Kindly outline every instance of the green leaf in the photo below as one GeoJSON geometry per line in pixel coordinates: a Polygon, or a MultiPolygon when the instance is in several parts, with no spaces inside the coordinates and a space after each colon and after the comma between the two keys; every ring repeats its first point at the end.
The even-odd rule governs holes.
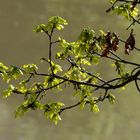
{"type": "Polygon", "coordinates": [[[37,33],[40,32],[44,32],[48,34],[49,34],[49,31],[52,31],[55,27],[57,30],[61,30],[64,29],[64,25],[67,25],[68,24],[66,20],[58,16],[54,16],[50,17],[47,24],[41,24],[35,27],[33,31],[37,33]]]}
{"type": "Polygon", "coordinates": [[[11,79],[8,74],[9,73],[4,72],[2,73],[0,73],[1,77],[2,75],[3,80],[7,82],[8,83],[9,83],[11,79]]]}
{"type": "Polygon", "coordinates": [[[55,27],[59,30],[65,29],[64,28],[64,26],[62,25],[58,25],[55,27]]]}
{"type": "Polygon", "coordinates": [[[2,92],[3,98],[5,98],[9,97],[15,88],[14,86],[10,84],[8,88],[2,92]]]}
{"type": "Polygon", "coordinates": [[[62,80],[57,78],[51,77],[44,77],[44,81],[43,85],[46,89],[48,87],[56,86],[53,88],[53,89],[57,88],[57,90],[62,90],[60,86],[62,86],[58,84],[61,82],[62,82],[62,80]],[[59,85],[57,86],[54,85],[59,85]]]}
{"type": "Polygon", "coordinates": [[[26,93],[27,91],[27,87],[24,85],[22,85],[18,87],[17,90],[22,93],[26,93]]]}
{"type": "Polygon", "coordinates": [[[3,98],[7,98],[8,97],[11,95],[11,90],[7,89],[8,90],[5,90],[2,92],[3,98]]]}
{"type": "Polygon", "coordinates": [[[87,60],[85,59],[81,59],[81,63],[85,65],[91,66],[91,63],[87,60]]]}
{"type": "Polygon", "coordinates": [[[57,106],[60,108],[64,106],[65,106],[65,104],[61,102],[57,102],[57,106]]]}
{"type": "Polygon", "coordinates": [[[35,72],[38,68],[36,64],[26,64],[28,65],[23,65],[23,67],[24,71],[28,73],[35,72]]]}
{"type": "Polygon", "coordinates": [[[9,69],[8,68],[8,67],[1,62],[0,63],[0,71],[2,71],[2,72],[9,69]]]}
{"type": "Polygon", "coordinates": [[[15,116],[16,118],[19,117],[23,116],[25,113],[29,111],[29,108],[25,107],[22,103],[16,110],[15,112],[15,116]]]}
{"type": "Polygon", "coordinates": [[[103,30],[99,30],[99,31],[101,35],[102,36],[106,36],[106,34],[103,30]]]}
{"type": "Polygon", "coordinates": [[[79,40],[80,38],[80,41],[87,43],[92,43],[93,41],[93,37],[94,39],[95,34],[94,30],[93,30],[88,27],[89,28],[84,28],[80,35],[79,40]]]}
{"type": "Polygon", "coordinates": [[[116,103],[115,102],[115,96],[114,95],[109,93],[108,96],[109,102],[112,104],[116,103]]]}
{"type": "Polygon", "coordinates": [[[94,56],[90,57],[90,62],[92,62],[97,65],[99,62],[99,57],[97,56],[94,56]]]}
{"type": "Polygon", "coordinates": [[[114,13],[118,14],[119,15],[123,16],[127,19],[131,21],[133,16],[133,18],[136,18],[138,15],[138,9],[135,7],[133,11],[131,9],[131,4],[129,3],[124,3],[116,6],[114,7],[116,8],[112,9],[114,13]]]}
{"type": "Polygon", "coordinates": [[[117,1],[118,0],[110,0],[111,3],[113,3],[117,1]]]}
{"type": "Polygon", "coordinates": [[[37,108],[41,110],[45,109],[44,108],[44,105],[42,104],[38,101],[37,100],[34,104],[36,107],[37,108]]]}
{"type": "Polygon", "coordinates": [[[36,26],[33,31],[37,33],[42,32],[48,31],[47,30],[47,26],[44,24],[39,24],[41,25],[36,26]]]}
{"type": "Polygon", "coordinates": [[[61,17],[57,16],[53,16],[49,18],[49,20],[48,25],[53,28],[58,28],[56,29],[61,30],[65,27],[62,25],[67,25],[68,24],[66,20],[61,17]]]}
{"type": "Polygon", "coordinates": [[[84,109],[87,102],[85,99],[82,103],[81,101],[80,108],[80,109],[84,109]]]}
{"type": "Polygon", "coordinates": [[[133,11],[131,12],[131,16],[135,18],[136,16],[137,18],[139,10],[135,7],[133,11]]]}
{"type": "Polygon", "coordinates": [[[20,68],[16,66],[10,66],[10,71],[8,72],[8,76],[11,78],[17,79],[21,76],[24,75],[24,71],[20,68]]]}
{"type": "Polygon", "coordinates": [[[59,73],[57,72],[62,72],[63,71],[61,66],[52,62],[52,66],[54,74],[59,73]]]}
{"type": "Polygon", "coordinates": [[[28,77],[27,79],[22,80],[19,84],[20,85],[24,85],[25,86],[29,81],[28,77]]]}
{"type": "Polygon", "coordinates": [[[61,121],[61,116],[60,118],[59,112],[62,107],[63,106],[65,105],[61,102],[56,102],[54,103],[44,105],[44,108],[45,112],[44,110],[44,115],[56,124],[57,124],[60,119],[61,121]]]}
{"type": "Polygon", "coordinates": [[[92,113],[93,111],[97,113],[98,111],[99,113],[99,106],[98,108],[97,104],[93,104],[92,103],[91,108],[92,113]]]}
{"type": "Polygon", "coordinates": [[[56,125],[59,123],[57,122],[61,120],[61,119],[60,115],[56,114],[54,114],[52,118],[52,120],[55,124],[56,125]]]}

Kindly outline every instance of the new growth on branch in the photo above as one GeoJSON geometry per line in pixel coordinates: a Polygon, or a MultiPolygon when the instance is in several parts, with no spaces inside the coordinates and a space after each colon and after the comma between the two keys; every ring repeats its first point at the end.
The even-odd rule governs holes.
{"type": "Polygon", "coordinates": [[[12,66],[7,66],[1,62],[0,65],[0,74],[2,78],[7,83],[7,87],[2,93],[4,98],[17,94],[20,96],[23,96],[23,101],[17,109],[16,108],[15,115],[16,117],[24,115],[28,111],[37,109],[42,110],[45,116],[56,124],[61,118],[62,113],[73,108],[78,107],[83,110],[85,106],[89,107],[90,111],[99,112],[98,104],[104,100],[108,100],[111,104],[115,103],[115,96],[111,92],[118,89],[122,88],[129,84],[134,83],[136,88],[139,93],[140,91],[140,66],[139,62],[132,62],[120,57],[117,52],[120,50],[126,55],[131,55],[131,51],[137,51],[139,54],[140,49],[136,47],[136,44],[134,32],[135,32],[134,27],[135,23],[140,24],[139,11],[137,8],[140,3],[140,1],[136,0],[132,1],[120,0],[111,0],[111,6],[106,12],[112,12],[125,17],[130,23],[130,26],[126,28],[129,32],[127,39],[122,39],[119,35],[114,32],[107,32],[100,30],[98,34],[92,29],[88,27],[83,29],[80,34],[78,38],[74,41],[70,42],[58,36],[58,40],[54,40],[54,36],[56,30],[63,30],[66,25],[68,24],[66,20],[58,16],[54,16],[50,18],[46,24],[41,24],[35,27],[34,32],[38,33],[43,32],[48,38],[48,45],[49,49],[47,58],[41,58],[41,62],[44,62],[45,71],[47,67],[49,69],[44,72],[40,72],[39,67],[35,64],[27,64],[19,67],[11,65],[12,66]],[[57,91],[63,92],[66,87],[71,88],[73,92],[72,96],[76,97],[75,104],[67,105],[60,101],[47,101],[48,94],[52,94],[50,90],[54,92],[57,91]],[[98,67],[101,59],[105,59],[112,62],[112,66],[109,68],[115,71],[117,76],[113,76],[110,80],[106,81],[99,72],[95,72],[91,71],[91,68],[98,67]],[[59,64],[60,60],[61,61],[68,64],[68,68],[63,69],[63,65],[59,64]],[[59,48],[59,51],[55,53],[52,50],[53,46],[59,48]],[[133,29],[129,29],[132,27],[133,25],[133,29]],[[40,78],[40,81],[36,80],[40,78]],[[15,80],[17,81],[15,85],[15,80]],[[127,70],[129,67],[129,71],[127,70]],[[44,100],[46,101],[44,104],[44,100]]]}

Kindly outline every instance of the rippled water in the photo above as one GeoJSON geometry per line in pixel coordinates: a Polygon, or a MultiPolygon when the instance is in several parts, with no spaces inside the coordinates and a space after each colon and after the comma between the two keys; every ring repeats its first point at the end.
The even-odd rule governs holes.
{"type": "MultiPolygon", "coordinates": [[[[96,0],[48,0],[1,0],[0,9],[0,61],[1,61],[7,64],[21,65],[25,63],[39,63],[39,58],[47,56],[47,43],[46,36],[38,34],[34,34],[32,30],[34,26],[41,23],[45,23],[50,16],[57,15],[62,16],[68,20],[69,24],[62,34],[66,39],[71,40],[77,39],[77,37],[83,27],[89,26],[93,28],[97,31],[101,28],[105,30],[113,30],[118,33],[119,33],[124,37],[129,32],[124,32],[128,23],[115,16],[106,15],[105,11],[108,6],[107,0],[100,1],[96,0]]],[[[77,109],[65,112],[62,116],[62,121],[56,126],[45,119],[41,112],[36,111],[26,114],[23,118],[15,119],[13,112],[14,110],[19,104],[22,99],[14,96],[6,100],[0,98],[0,140],[66,140],[113,140],[139,140],[140,120],[139,103],[140,97],[136,92],[134,86],[128,87],[128,91],[118,91],[114,94],[119,94],[115,105],[110,105],[107,101],[100,105],[101,112],[97,114],[88,112],[88,110],[84,111],[80,111],[77,109]]],[[[69,100],[69,96],[65,95],[65,100],[69,100]]],[[[131,59],[137,59],[134,54],[131,59]]],[[[138,29],[135,34],[139,36],[138,29]]],[[[107,73],[108,77],[111,74],[107,73]]]]}

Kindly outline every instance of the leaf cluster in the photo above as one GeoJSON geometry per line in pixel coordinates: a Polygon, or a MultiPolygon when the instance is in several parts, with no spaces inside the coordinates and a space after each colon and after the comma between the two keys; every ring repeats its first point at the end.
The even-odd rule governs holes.
{"type": "MultiPolygon", "coordinates": [[[[70,42],[59,36],[57,40],[54,40],[53,36],[56,30],[60,30],[64,29],[64,26],[68,24],[66,20],[58,16],[54,16],[49,18],[47,24],[42,24],[38,25],[34,28],[34,32],[39,33],[39,32],[44,33],[47,35],[49,41],[48,46],[48,58],[44,58],[40,59],[45,63],[45,73],[39,71],[39,67],[35,64],[28,64],[21,66],[7,66],[0,61],[0,74],[3,80],[7,83],[7,87],[2,93],[3,97],[6,98],[12,95],[14,96],[15,94],[23,96],[23,101],[15,111],[15,117],[22,116],[27,112],[31,110],[39,110],[43,111],[45,117],[50,120],[57,124],[61,119],[61,114],[66,110],[74,108],[78,106],[81,110],[88,106],[91,112],[99,112],[99,108],[98,106],[99,102],[103,102],[104,100],[108,100],[111,104],[115,103],[115,96],[112,92],[112,90],[118,89],[122,88],[131,82],[134,82],[137,89],[140,92],[139,84],[138,83],[140,79],[140,66],[139,62],[135,63],[121,58],[115,53],[119,49],[123,49],[125,54],[130,54],[130,51],[140,50],[135,48],[135,38],[132,29],[126,41],[124,41],[114,32],[108,32],[101,30],[97,33],[92,29],[88,27],[83,29],[80,34],[75,41],[70,42]],[[71,88],[73,93],[72,96],[76,98],[76,103],[68,106],[60,101],[48,101],[48,94],[52,94],[55,92],[63,92],[65,88],[71,88]],[[93,71],[99,66],[101,59],[106,59],[112,62],[115,69],[111,67],[108,68],[116,72],[117,77],[113,77],[109,81],[105,80],[103,76],[99,72],[93,71]],[[59,50],[55,55],[52,50],[53,46],[59,48],[59,50]],[[126,67],[129,67],[129,71],[128,71],[126,67]]],[[[122,1],[114,0],[110,2],[114,5],[106,12],[108,12],[111,10],[120,15],[124,15],[128,19],[132,19],[136,17],[138,11],[136,8],[137,4],[126,2],[125,1],[122,5],[122,1]],[[120,2],[117,6],[117,2],[120,2]]]]}

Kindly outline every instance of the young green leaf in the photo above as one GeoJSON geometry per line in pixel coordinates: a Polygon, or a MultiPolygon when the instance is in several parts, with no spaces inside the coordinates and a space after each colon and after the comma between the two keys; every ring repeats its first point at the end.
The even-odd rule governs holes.
{"type": "Polygon", "coordinates": [[[36,64],[26,64],[28,65],[23,65],[23,68],[26,73],[28,73],[35,72],[38,68],[36,64]]]}
{"type": "Polygon", "coordinates": [[[15,88],[14,86],[10,84],[8,88],[7,89],[3,91],[2,96],[3,94],[3,98],[5,98],[9,97],[15,88]]]}
{"type": "Polygon", "coordinates": [[[109,93],[108,96],[109,102],[112,104],[116,103],[115,102],[115,96],[114,95],[109,93]]]}
{"type": "Polygon", "coordinates": [[[92,113],[93,112],[97,112],[95,113],[99,112],[99,106],[98,108],[97,104],[92,104],[90,105],[92,113]]]}
{"type": "Polygon", "coordinates": [[[15,116],[16,118],[19,117],[23,116],[25,113],[29,111],[29,108],[24,106],[22,103],[16,110],[15,112],[15,116]]]}

